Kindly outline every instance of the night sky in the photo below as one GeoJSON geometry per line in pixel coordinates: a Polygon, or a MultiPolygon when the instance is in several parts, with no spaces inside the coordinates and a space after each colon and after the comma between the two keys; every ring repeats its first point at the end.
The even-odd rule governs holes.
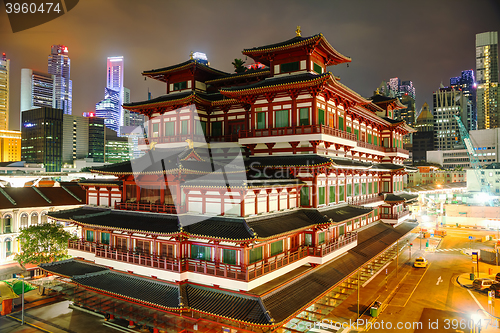
{"type": "Polygon", "coordinates": [[[500,0],[428,0],[408,1],[403,0],[295,1],[255,1],[216,0],[210,1],[130,0],[81,0],[76,7],[61,17],[40,26],[13,34],[4,8],[0,4],[0,52],[6,52],[11,62],[11,88],[10,129],[19,129],[20,79],[21,68],[30,68],[45,72],[51,44],[65,44],[68,48],[71,61],[71,78],[73,82],[73,114],[94,110],[95,104],[103,98],[106,75],[106,57],[111,56],[125,56],[124,86],[131,89],[131,101],[147,100],[148,87],[155,98],[165,92],[165,84],[149,79],[145,82],[141,71],[169,66],[188,60],[190,51],[199,51],[207,54],[212,67],[229,72],[234,70],[231,63],[235,58],[245,58],[241,53],[242,49],[283,41],[295,36],[296,26],[300,24],[304,38],[321,32],[335,49],[352,58],[352,63],[328,68],[345,84],[363,96],[369,97],[382,81],[394,77],[413,81],[416,91],[418,110],[425,101],[432,105],[432,93],[442,82],[448,86],[450,76],[458,76],[464,69],[475,69],[475,34],[487,31],[500,31],[500,0]]]}

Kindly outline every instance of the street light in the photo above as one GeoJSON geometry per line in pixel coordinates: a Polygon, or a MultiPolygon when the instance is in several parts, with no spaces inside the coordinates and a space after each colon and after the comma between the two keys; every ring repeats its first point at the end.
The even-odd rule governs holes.
{"type": "Polygon", "coordinates": [[[18,274],[16,277],[20,280],[22,281],[22,310],[21,321],[21,325],[24,325],[24,276],[22,274],[18,274]]]}

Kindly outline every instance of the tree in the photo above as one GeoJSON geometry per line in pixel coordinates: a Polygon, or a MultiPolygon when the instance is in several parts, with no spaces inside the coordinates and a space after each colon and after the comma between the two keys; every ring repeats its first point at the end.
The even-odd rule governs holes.
{"type": "Polygon", "coordinates": [[[246,62],[241,59],[234,59],[234,63],[233,61],[232,64],[235,68],[235,72],[238,73],[242,73],[246,71],[247,69],[244,65],[245,63],[246,62]]]}
{"type": "Polygon", "coordinates": [[[63,226],[51,223],[43,223],[45,224],[33,225],[20,231],[20,235],[17,238],[20,244],[21,252],[15,256],[15,260],[24,267],[24,264],[37,264],[51,262],[69,258],[67,252],[68,244],[68,240],[76,238],[64,229],[63,226]]]}

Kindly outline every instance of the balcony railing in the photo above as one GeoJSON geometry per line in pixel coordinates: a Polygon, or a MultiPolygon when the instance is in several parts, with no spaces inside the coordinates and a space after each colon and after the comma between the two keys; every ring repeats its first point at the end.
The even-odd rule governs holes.
{"type": "Polygon", "coordinates": [[[360,147],[366,148],[383,152],[385,152],[385,148],[383,147],[372,144],[365,142],[357,140],[357,146],[360,147]]]}
{"type": "Polygon", "coordinates": [[[389,214],[381,213],[380,218],[383,219],[388,219],[397,220],[401,218],[410,214],[410,212],[409,210],[405,210],[397,213],[391,214],[389,214]]]}
{"type": "Polygon", "coordinates": [[[115,209],[126,210],[141,211],[161,213],[178,214],[185,212],[184,206],[177,207],[174,205],[162,205],[146,203],[141,203],[119,202],[115,202],[115,209]]]}
{"type": "Polygon", "coordinates": [[[263,129],[255,129],[243,131],[240,132],[240,138],[262,137],[273,136],[300,135],[305,134],[326,134],[353,141],[356,141],[356,137],[354,134],[350,133],[323,125],[302,125],[304,126],[288,127],[281,128],[263,129]]]}
{"type": "Polygon", "coordinates": [[[385,151],[386,153],[391,152],[395,152],[404,154],[409,155],[409,151],[398,147],[385,147],[385,151]]]}
{"type": "Polygon", "coordinates": [[[150,144],[152,142],[160,143],[164,143],[183,142],[188,139],[192,140],[196,142],[205,142],[207,141],[206,136],[202,135],[180,134],[182,135],[174,135],[158,137],[138,138],[138,144],[142,145],[146,144],[150,144]]]}
{"type": "Polygon", "coordinates": [[[383,195],[375,195],[377,196],[367,197],[368,198],[351,197],[347,198],[347,203],[350,204],[359,206],[385,200],[383,195]]]}
{"type": "Polygon", "coordinates": [[[349,233],[340,237],[332,242],[315,247],[302,247],[297,250],[282,253],[249,265],[241,265],[241,266],[187,258],[180,259],[157,256],[152,254],[129,251],[114,248],[108,245],[92,242],[80,240],[74,241],[69,241],[67,248],[92,253],[97,257],[147,267],[179,273],[186,272],[192,272],[242,281],[250,281],[286,266],[305,257],[310,256],[323,257],[357,240],[357,233],[349,233]]]}

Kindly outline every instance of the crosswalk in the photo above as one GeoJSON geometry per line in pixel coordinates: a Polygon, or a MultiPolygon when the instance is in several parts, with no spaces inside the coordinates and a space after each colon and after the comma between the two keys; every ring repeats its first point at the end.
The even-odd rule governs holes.
{"type": "Polygon", "coordinates": [[[441,252],[456,251],[460,251],[470,249],[468,248],[453,248],[449,249],[435,249],[434,252],[441,252]]]}

